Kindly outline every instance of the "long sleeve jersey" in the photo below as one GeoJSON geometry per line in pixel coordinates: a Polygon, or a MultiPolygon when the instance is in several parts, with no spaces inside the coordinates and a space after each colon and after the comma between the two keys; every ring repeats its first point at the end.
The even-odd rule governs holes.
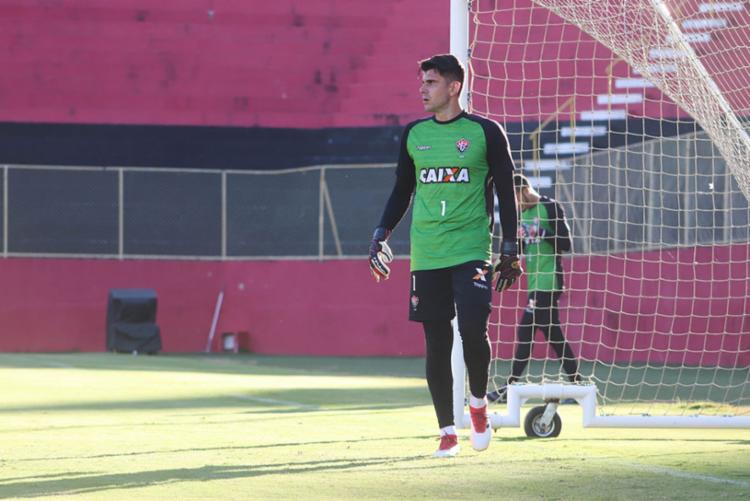
{"type": "Polygon", "coordinates": [[[526,262],[526,273],[529,291],[558,291],[564,289],[564,282],[561,253],[571,251],[572,243],[568,223],[563,207],[555,200],[542,196],[537,204],[530,208],[521,212],[521,243],[526,262]]]}
{"type": "Polygon", "coordinates": [[[495,121],[463,112],[450,121],[440,122],[431,117],[410,123],[404,130],[396,173],[396,180],[379,225],[391,230],[395,227],[413,201],[411,233],[411,267],[412,271],[444,268],[474,260],[490,262],[494,211],[493,187],[500,204],[500,224],[504,241],[517,239],[518,214],[515,202],[513,180],[514,166],[505,132],[495,121]]]}

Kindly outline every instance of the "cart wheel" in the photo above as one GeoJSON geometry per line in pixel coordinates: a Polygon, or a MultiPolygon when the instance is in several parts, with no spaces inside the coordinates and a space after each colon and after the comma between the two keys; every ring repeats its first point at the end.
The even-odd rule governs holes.
{"type": "Polygon", "coordinates": [[[545,411],[546,406],[538,406],[531,409],[526,416],[524,424],[524,429],[527,436],[533,438],[550,438],[559,436],[562,426],[561,417],[555,412],[552,422],[546,426],[540,421],[545,411]]]}

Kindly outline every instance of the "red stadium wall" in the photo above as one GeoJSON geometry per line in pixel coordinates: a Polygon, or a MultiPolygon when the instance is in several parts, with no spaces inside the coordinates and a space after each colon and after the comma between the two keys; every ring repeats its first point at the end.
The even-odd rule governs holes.
{"type": "Polygon", "coordinates": [[[170,352],[197,352],[205,348],[218,293],[224,288],[225,296],[217,331],[248,331],[251,351],[268,354],[348,355],[419,355],[423,351],[419,327],[403,321],[406,308],[404,299],[409,280],[405,261],[398,264],[398,275],[403,283],[388,287],[377,287],[371,281],[366,261],[299,262],[295,261],[206,261],[23,259],[0,259],[0,279],[4,285],[0,294],[4,302],[0,335],[0,351],[104,351],[107,296],[110,288],[154,288],[158,295],[157,322],[161,327],[164,350],[170,352]]]}
{"type": "MultiPolygon", "coordinates": [[[[734,366],[750,364],[750,284],[750,243],[737,245],[674,249],[609,256],[579,256],[564,260],[568,291],[560,300],[560,315],[567,339],[584,359],[605,361],[734,366]]],[[[514,325],[525,303],[526,295],[503,298],[505,307],[500,310],[502,325],[514,325]]],[[[513,357],[514,329],[500,329],[493,338],[503,358],[513,357]]],[[[537,332],[533,355],[537,357],[553,356],[541,333],[537,332]]]]}
{"type": "Polygon", "coordinates": [[[449,2],[403,0],[353,1],[319,0],[182,0],[178,2],[132,0],[36,2],[7,0],[0,3],[0,61],[5,77],[0,79],[0,122],[315,127],[385,125],[422,114],[416,79],[416,61],[434,52],[449,51],[449,2]],[[384,82],[393,82],[384,90],[384,82]]]}
{"type": "MultiPolygon", "coordinates": [[[[449,51],[449,0],[271,0],[182,0],[178,2],[135,0],[30,2],[19,0],[0,1],[0,63],[6,76],[0,79],[0,122],[298,127],[307,128],[398,125],[422,116],[416,79],[416,61],[430,54],[449,51]]],[[[612,78],[633,76],[626,64],[611,65],[615,58],[606,47],[528,0],[517,0],[502,6],[498,3],[499,15],[482,6],[478,31],[479,39],[495,41],[475,46],[473,68],[478,75],[493,74],[493,84],[478,78],[474,90],[476,109],[489,112],[504,122],[543,120],[556,111],[567,97],[577,94],[576,110],[602,109],[595,97],[613,92],[612,78]],[[497,27],[490,23],[492,16],[504,16],[497,27]],[[485,94],[493,95],[492,106],[483,102],[485,94]],[[506,62],[485,67],[485,59],[506,62]],[[528,29],[528,23],[545,29],[528,29]]],[[[642,101],[626,105],[629,117],[678,117],[682,112],[655,88],[644,88],[642,101]]],[[[731,75],[721,73],[713,76],[730,101],[743,98],[735,91],[731,75]]],[[[726,58],[736,38],[728,35],[716,37],[717,53],[726,58]]],[[[718,67],[710,55],[695,47],[707,68],[718,67]]]]}
{"type": "MultiPolygon", "coordinates": [[[[393,279],[378,285],[372,282],[364,260],[326,261],[202,261],[31,259],[0,259],[2,322],[0,329],[0,351],[103,351],[105,339],[104,329],[107,295],[110,288],[154,288],[159,296],[158,319],[166,352],[197,352],[205,347],[217,294],[223,289],[226,295],[217,331],[248,331],[251,351],[263,354],[387,356],[423,356],[423,342],[420,326],[406,321],[408,294],[408,261],[395,262],[393,279]]],[[[746,264],[750,255],[750,245],[655,252],[636,256],[580,257],[567,262],[570,291],[563,300],[562,320],[574,349],[588,359],[734,365],[750,363],[750,320],[743,315],[750,309],[746,264]]],[[[518,288],[503,297],[503,324],[512,326],[521,312],[525,295],[518,288]]],[[[513,328],[490,332],[505,357],[512,356],[513,328]]],[[[544,356],[546,345],[539,342],[536,355],[544,356]]]]}

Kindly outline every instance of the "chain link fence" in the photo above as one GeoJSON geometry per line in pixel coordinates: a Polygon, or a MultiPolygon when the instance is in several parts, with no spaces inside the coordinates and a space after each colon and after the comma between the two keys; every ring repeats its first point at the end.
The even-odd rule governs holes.
{"type": "MultiPolygon", "coordinates": [[[[394,183],[395,164],[359,164],[355,165],[327,165],[284,170],[250,171],[113,167],[109,168],[2,165],[2,243],[4,256],[227,259],[330,259],[366,256],[372,229],[377,225],[394,183]]],[[[570,169],[557,172],[549,193],[565,206],[572,228],[575,254],[597,254],[668,246],[705,245],[750,240],[750,209],[730,171],[703,133],[630,145],[572,159],[570,169]]],[[[408,256],[409,211],[389,241],[397,256],[408,256]]]]}
{"type": "MultiPolygon", "coordinates": [[[[2,166],[2,228],[4,256],[227,259],[300,258],[341,258],[366,255],[372,230],[378,221],[393,185],[395,165],[390,164],[324,166],[268,171],[234,171],[112,167],[2,166]]],[[[408,215],[390,240],[396,253],[408,254],[408,215]]]]}

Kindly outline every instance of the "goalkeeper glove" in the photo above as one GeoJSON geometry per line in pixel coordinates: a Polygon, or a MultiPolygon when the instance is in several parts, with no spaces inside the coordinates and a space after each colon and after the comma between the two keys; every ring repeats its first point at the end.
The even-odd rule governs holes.
{"type": "Polygon", "coordinates": [[[369,264],[371,273],[377,282],[383,279],[388,279],[390,272],[389,263],[393,261],[394,256],[390,248],[386,242],[392,231],[382,227],[377,227],[374,232],[369,250],[369,264]]]}
{"type": "Polygon", "coordinates": [[[497,281],[495,287],[496,292],[501,292],[510,288],[517,278],[521,276],[523,272],[518,256],[518,244],[514,241],[503,241],[501,248],[501,254],[499,259],[494,268],[494,271],[497,276],[497,281]]]}

